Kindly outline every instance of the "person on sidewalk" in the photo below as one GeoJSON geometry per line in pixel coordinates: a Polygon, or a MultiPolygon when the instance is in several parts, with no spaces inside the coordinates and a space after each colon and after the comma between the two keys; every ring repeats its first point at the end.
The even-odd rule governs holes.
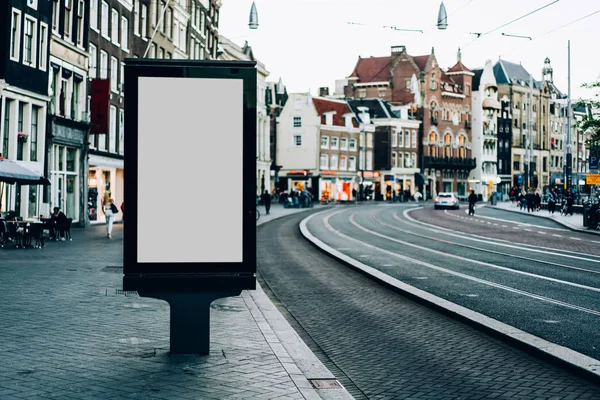
{"type": "MultiPolygon", "coordinates": [[[[50,219],[50,225],[51,223],[50,232],[50,236],[51,240],[59,240],[59,227],[65,223],[67,219],[66,215],[61,211],[59,207],[54,207],[50,219]]],[[[66,240],[64,235],[60,240],[66,240]]]]}
{"type": "Polygon", "coordinates": [[[573,213],[574,196],[573,194],[570,189],[569,189],[566,195],[567,210],[567,214],[571,215],[572,217],[573,213]]]}
{"type": "Polygon", "coordinates": [[[270,212],[271,204],[271,197],[267,189],[264,193],[261,197],[262,202],[265,207],[266,212],[267,216],[270,212]]]}
{"type": "Polygon", "coordinates": [[[473,189],[471,189],[471,192],[469,196],[468,195],[469,209],[469,215],[474,215],[474,207],[478,199],[478,196],[475,194],[473,189]]]}
{"type": "Polygon", "coordinates": [[[103,210],[106,220],[107,238],[112,238],[112,232],[113,224],[115,216],[118,212],[116,205],[114,205],[114,201],[111,197],[107,197],[107,198],[103,203],[103,210]]]}
{"type": "Polygon", "coordinates": [[[553,187],[548,195],[548,209],[549,213],[554,214],[556,207],[557,197],[554,188],[553,187]]]}
{"type": "Polygon", "coordinates": [[[122,214],[122,221],[124,221],[124,203],[123,201],[120,207],[122,214]]]}

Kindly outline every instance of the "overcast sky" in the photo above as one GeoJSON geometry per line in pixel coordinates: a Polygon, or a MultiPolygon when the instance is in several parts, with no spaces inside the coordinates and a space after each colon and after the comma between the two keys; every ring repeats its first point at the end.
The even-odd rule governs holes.
{"type": "Polygon", "coordinates": [[[241,46],[246,39],[253,48],[255,57],[265,65],[270,74],[268,80],[277,81],[281,77],[289,92],[310,92],[317,95],[319,86],[328,86],[333,92],[336,79],[341,79],[350,75],[359,57],[388,56],[392,45],[405,45],[412,56],[429,54],[433,46],[439,63],[444,69],[455,65],[457,48],[462,48],[462,62],[469,68],[483,67],[486,59],[491,59],[494,63],[500,58],[521,64],[539,81],[544,59],[549,56],[554,70],[554,81],[562,92],[567,93],[567,41],[571,39],[571,86],[573,99],[592,96],[589,90],[579,88],[582,83],[597,79],[600,75],[600,55],[598,40],[600,36],[600,12],[556,31],[551,31],[587,15],[600,10],[600,0],[562,0],[505,27],[483,35],[478,39],[470,33],[485,33],[556,0],[444,0],[448,15],[448,29],[444,31],[436,30],[436,24],[440,0],[256,0],[260,27],[256,30],[248,29],[248,19],[252,0],[223,0],[219,24],[219,33],[241,46]],[[393,31],[385,25],[405,29],[421,29],[424,33],[393,31]],[[533,40],[502,36],[503,33],[533,37],[533,40]],[[359,23],[364,25],[352,25],[347,22],[359,23]]]}

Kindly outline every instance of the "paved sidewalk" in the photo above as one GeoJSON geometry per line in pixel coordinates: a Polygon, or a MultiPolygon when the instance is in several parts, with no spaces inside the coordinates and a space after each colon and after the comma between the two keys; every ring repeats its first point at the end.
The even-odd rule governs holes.
{"type": "MultiPolygon", "coordinates": [[[[352,399],[346,390],[316,390],[308,379],[334,379],[332,375],[308,348],[274,306],[257,283],[257,291],[244,291],[241,296],[216,300],[211,307],[211,346],[209,355],[169,355],[169,308],[167,303],[159,300],[139,297],[136,293],[122,292],[122,253],[123,225],[115,225],[112,240],[106,238],[104,225],[72,230],[73,242],[51,242],[43,249],[0,249],[0,314],[2,318],[0,329],[0,399],[319,399],[352,399]]],[[[271,215],[261,219],[258,223],[303,210],[286,210],[274,205],[271,215]]]]}
{"type": "Polygon", "coordinates": [[[532,216],[549,219],[554,221],[572,230],[577,231],[595,234],[600,234],[600,231],[589,229],[583,226],[583,218],[582,214],[564,215],[566,216],[561,215],[559,211],[557,211],[553,214],[549,213],[548,210],[543,210],[531,212],[519,209],[517,203],[506,202],[498,202],[496,206],[486,205],[484,207],[496,208],[517,213],[526,214],[532,216]]]}

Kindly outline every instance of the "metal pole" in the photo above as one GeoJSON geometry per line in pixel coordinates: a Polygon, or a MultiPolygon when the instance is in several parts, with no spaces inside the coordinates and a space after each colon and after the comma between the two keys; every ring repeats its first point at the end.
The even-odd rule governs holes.
{"type": "Polygon", "coordinates": [[[571,185],[572,167],[572,160],[571,137],[571,76],[570,53],[570,39],[568,42],[568,88],[567,111],[567,146],[566,169],[566,190],[570,189],[571,185]]]}
{"type": "Polygon", "coordinates": [[[360,195],[361,202],[364,198],[364,178],[366,159],[365,144],[366,138],[366,134],[365,130],[364,121],[362,126],[360,135],[361,147],[361,153],[362,153],[360,158],[361,170],[361,174],[360,195]]]}
{"type": "Polygon", "coordinates": [[[529,187],[533,190],[533,180],[534,172],[532,167],[533,165],[533,115],[532,107],[533,105],[533,79],[531,74],[530,76],[530,80],[529,84],[530,88],[530,98],[528,110],[529,112],[529,187]]]}

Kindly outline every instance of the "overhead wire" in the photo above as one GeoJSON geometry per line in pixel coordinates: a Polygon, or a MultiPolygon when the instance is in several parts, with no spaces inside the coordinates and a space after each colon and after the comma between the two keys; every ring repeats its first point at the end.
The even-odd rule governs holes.
{"type": "Polygon", "coordinates": [[[477,40],[484,36],[485,36],[497,30],[507,26],[513,23],[523,19],[548,7],[560,1],[561,0],[555,0],[545,5],[525,14],[506,23],[489,31],[483,33],[477,37],[475,38],[464,46],[461,46],[463,49],[467,47],[477,40]]]}
{"type": "Polygon", "coordinates": [[[508,54],[530,43],[534,40],[535,40],[564,28],[582,20],[590,17],[596,14],[600,13],[600,9],[599,9],[575,20],[558,27],[539,35],[532,38],[532,40],[517,46],[503,53],[504,54],[508,54]]]}

